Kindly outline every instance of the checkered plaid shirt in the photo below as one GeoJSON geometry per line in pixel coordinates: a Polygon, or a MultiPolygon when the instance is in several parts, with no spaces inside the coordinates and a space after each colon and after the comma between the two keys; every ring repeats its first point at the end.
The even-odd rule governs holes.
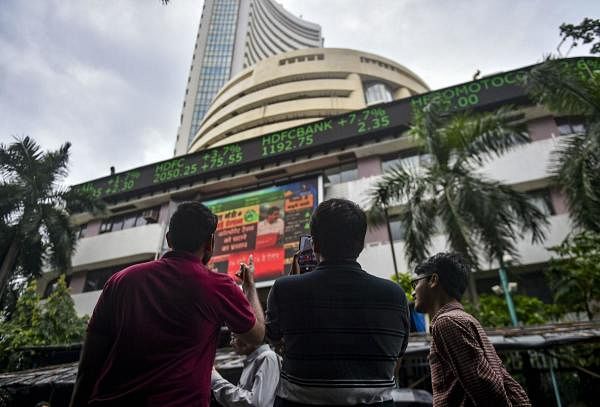
{"type": "Polygon", "coordinates": [[[464,311],[463,306],[456,301],[442,307],[432,318],[430,330],[432,338],[429,360],[431,371],[434,407],[447,406],[532,406],[523,388],[508,374],[490,341],[480,324],[474,317],[464,311]]]}

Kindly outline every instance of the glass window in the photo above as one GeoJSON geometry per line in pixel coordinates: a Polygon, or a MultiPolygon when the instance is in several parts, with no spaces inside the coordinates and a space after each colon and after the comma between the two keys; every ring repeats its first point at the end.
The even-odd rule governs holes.
{"type": "Polygon", "coordinates": [[[136,223],[136,218],[137,220],[138,214],[136,213],[132,213],[124,216],[123,225],[122,229],[126,229],[130,228],[135,227],[136,223]]]}
{"type": "Polygon", "coordinates": [[[584,134],[586,131],[586,129],[583,118],[575,117],[563,117],[555,119],[557,124],[560,136],[564,136],[578,134],[584,134]]]}
{"type": "Polygon", "coordinates": [[[393,96],[391,91],[388,86],[382,83],[375,82],[371,82],[364,85],[365,100],[367,105],[370,105],[380,103],[389,102],[393,101],[393,96]]]}
{"type": "Polygon", "coordinates": [[[105,219],[107,220],[103,220],[100,227],[99,233],[106,233],[111,232],[112,228],[112,219],[105,219]]]}
{"type": "Polygon", "coordinates": [[[142,214],[139,214],[136,218],[135,224],[136,228],[138,226],[142,226],[148,224],[148,223],[144,217],[143,218],[142,214]]]}
{"type": "Polygon", "coordinates": [[[123,215],[118,215],[103,221],[100,228],[100,233],[105,233],[146,225],[150,223],[155,223],[159,221],[160,210],[160,206],[140,210],[123,215]],[[144,218],[144,213],[149,215],[148,219],[144,218]]]}
{"type": "Polygon", "coordinates": [[[87,227],[87,223],[80,225],[78,230],[77,233],[77,239],[84,238],[86,235],[87,227]]]}
{"type": "Polygon", "coordinates": [[[392,218],[391,220],[390,218],[390,228],[392,236],[393,241],[403,241],[405,238],[405,233],[406,231],[403,225],[400,221],[400,220],[396,218],[392,218]]]}
{"type": "Polygon", "coordinates": [[[328,174],[326,171],[325,180],[325,184],[339,184],[340,182],[340,178],[339,173],[334,172],[328,174]]]}
{"type": "MultiPolygon", "coordinates": [[[[46,298],[52,294],[56,289],[57,288],[58,278],[55,278],[48,282],[48,283],[44,291],[43,298],[46,298]]],[[[66,276],[65,277],[65,281],[68,288],[70,286],[71,278],[72,276],[68,275],[66,276]]]]}
{"type": "Polygon", "coordinates": [[[121,217],[113,218],[112,223],[112,227],[111,231],[118,231],[123,229],[123,217],[119,216],[121,217]]]}
{"type": "Polygon", "coordinates": [[[358,173],[357,168],[355,162],[350,163],[328,169],[323,172],[325,176],[324,181],[327,184],[336,184],[340,183],[349,182],[358,179],[358,173]]]}
{"type": "MultiPolygon", "coordinates": [[[[404,241],[406,237],[406,230],[403,223],[402,224],[397,216],[391,216],[389,222],[393,241],[404,241]]],[[[434,222],[433,235],[439,235],[444,231],[444,227],[442,222],[440,218],[436,216],[434,222]]],[[[387,232],[386,234],[386,240],[387,238],[387,232]]]]}
{"type": "Polygon", "coordinates": [[[341,182],[349,182],[357,179],[358,177],[358,172],[356,167],[352,168],[343,169],[340,173],[340,178],[341,182]]]}
{"type": "Polygon", "coordinates": [[[391,170],[400,166],[405,169],[418,167],[422,165],[426,165],[430,164],[431,160],[431,156],[428,154],[420,154],[415,151],[401,153],[397,156],[391,156],[387,158],[382,159],[381,164],[382,172],[385,173],[391,171],[391,170]]]}
{"type": "Polygon", "coordinates": [[[536,206],[539,210],[547,216],[551,216],[555,214],[555,211],[552,202],[549,189],[541,189],[527,192],[529,202],[536,206]]]}
{"type": "Polygon", "coordinates": [[[558,126],[560,136],[572,134],[571,127],[569,124],[563,124],[558,126]]]}
{"type": "Polygon", "coordinates": [[[122,266],[116,266],[105,268],[93,270],[87,272],[83,290],[85,292],[101,290],[104,286],[107,281],[112,275],[128,266],[124,265],[122,266]]]}
{"type": "Polygon", "coordinates": [[[200,80],[198,84],[194,114],[192,116],[192,123],[188,140],[189,145],[198,130],[210,103],[217,92],[229,78],[236,26],[238,4],[238,0],[222,0],[213,4],[213,13],[209,27],[206,46],[202,60],[201,77],[205,80],[200,80]]]}

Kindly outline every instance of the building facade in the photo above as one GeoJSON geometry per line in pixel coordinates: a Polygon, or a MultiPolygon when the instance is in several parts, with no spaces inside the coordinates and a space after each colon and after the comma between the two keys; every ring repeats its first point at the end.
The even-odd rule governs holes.
{"type": "Polygon", "coordinates": [[[322,46],[323,42],[320,26],[303,20],[284,10],[282,6],[272,0],[205,0],[191,63],[174,151],[175,155],[185,154],[214,96],[224,83],[244,68],[251,66],[260,60],[280,53],[296,49],[322,46]]]}
{"type": "MultiPolygon", "coordinates": [[[[501,73],[463,84],[428,92],[425,84],[407,69],[379,57],[356,51],[314,50],[325,55],[318,69],[308,69],[302,86],[308,94],[289,110],[302,113],[310,109],[302,104],[312,100],[318,115],[311,117],[283,116],[283,121],[243,127],[254,120],[253,105],[263,106],[263,112],[280,103],[279,97],[294,93],[294,82],[278,81],[298,72],[290,69],[287,60],[311,55],[298,51],[273,57],[233,78],[217,96],[193,144],[196,152],[89,182],[78,186],[109,202],[109,214],[101,218],[86,214],[74,215],[72,221],[80,227],[80,237],[70,274],[70,286],[79,314],[90,313],[108,276],[130,264],[155,259],[165,250],[164,236],[170,215],[179,202],[192,199],[208,202],[241,194],[245,196],[259,190],[282,188],[296,183],[322,200],[337,197],[350,199],[367,208],[369,202],[369,190],[393,167],[407,163],[418,166],[425,160],[408,134],[412,109],[422,107],[432,100],[442,100],[450,109],[486,111],[505,105],[518,106],[531,140],[485,165],[483,175],[503,182],[529,195],[532,202],[548,215],[549,227],[544,244],[533,245],[527,236],[518,242],[519,262],[509,266],[509,281],[518,283],[518,291],[550,301],[550,293],[544,279],[544,271],[551,254],[547,248],[559,244],[572,229],[563,193],[553,185],[548,170],[552,153],[560,139],[585,130],[577,118],[552,114],[547,110],[528,101],[522,80],[529,67],[501,73]],[[269,89],[260,78],[261,64],[269,67],[269,77],[277,79],[269,89]],[[346,77],[321,78],[330,66],[338,66],[346,77]],[[307,178],[318,179],[318,187],[305,187],[307,178]],[[321,80],[327,92],[312,94],[321,80]],[[377,62],[363,62],[364,57],[377,62]]],[[[386,227],[370,229],[359,261],[366,271],[387,279],[394,273],[391,245],[394,245],[399,272],[411,272],[404,256],[403,231],[394,216],[398,208],[390,208],[391,242],[386,227]]],[[[491,293],[491,287],[497,284],[497,265],[481,264],[481,271],[474,274],[478,293],[491,293]]],[[[281,199],[282,218],[287,223],[292,221],[285,211],[306,201],[301,190],[298,200],[288,202],[286,190],[281,199]]],[[[222,219],[229,223],[240,222],[251,229],[257,221],[230,211],[222,219]]],[[[447,242],[444,235],[434,237],[432,252],[446,249],[447,242]]],[[[52,274],[47,274],[39,285],[49,292],[53,285],[52,274]]],[[[265,299],[273,279],[259,283],[261,297],[265,299]]],[[[309,61],[294,61],[294,67],[310,66],[309,61]]],[[[238,241],[257,243],[245,235],[238,241]]],[[[284,248],[293,249],[296,236],[284,248]]],[[[255,213],[264,209],[256,202],[255,213]]]]}
{"type": "Polygon", "coordinates": [[[263,60],[244,70],[227,82],[216,95],[191,143],[189,151],[193,152],[208,148],[249,139],[288,128],[299,126],[351,111],[362,109],[370,105],[388,102],[430,90],[422,79],[402,65],[381,56],[349,49],[313,48],[288,52],[263,60]]]}

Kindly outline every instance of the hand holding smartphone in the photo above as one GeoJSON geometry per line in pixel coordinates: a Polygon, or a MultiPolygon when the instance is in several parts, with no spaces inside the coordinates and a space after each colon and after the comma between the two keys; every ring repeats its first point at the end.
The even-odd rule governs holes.
{"type": "Polygon", "coordinates": [[[318,265],[317,261],[316,256],[313,250],[312,243],[312,237],[307,235],[300,236],[299,246],[299,250],[294,259],[297,260],[299,274],[301,274],[312,271],[318,265]]]}
{"type": "Polygon", "coordinates": [[[242,288],[245,290],[254,286],[254,266],[253,257],[251,254],[248,259],[248,263],[240,263],[240,270],[236,273],[236,277],[242,281],[242,288]]]}

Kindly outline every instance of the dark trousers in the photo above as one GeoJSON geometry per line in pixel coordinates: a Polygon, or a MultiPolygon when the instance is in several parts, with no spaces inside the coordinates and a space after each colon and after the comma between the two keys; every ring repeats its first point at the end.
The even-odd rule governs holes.
{"type": "MultiPolygon", "coordinates": [[[[273,407],[316,407],[316,405],[310,404],[298,403],[286,400],[276,396],[275,401],[273,407]]],[[[364,404],[364,406],[375,407],[394,407],[394,403],[392,399],[388,401],[371,404],[364,404]]],[[[328,406],[320,405],[317,407],[342,407],[340,406],[328,406]]]]}

